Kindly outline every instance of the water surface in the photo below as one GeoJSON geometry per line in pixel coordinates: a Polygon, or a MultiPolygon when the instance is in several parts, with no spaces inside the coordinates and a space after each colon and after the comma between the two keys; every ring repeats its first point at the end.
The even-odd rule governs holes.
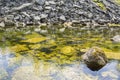
{"type": "Polygon", "coordinates": [[[109,39],[113,37],[113,36],[118,35],[120,34],[120,27],[109,27],[105,26],[97,27],[90,27],[74,26],[74,28],[64,28],[63,26],[59,25],[55,25],[51,27],[45,26],[43,26],[35,28],[31,27],[27,29],[28,28],[16,29],[11,29],[1,30],[0,35],[0,80],[84,80],[120,80],[120,71],[119,73],[120,67],[120,61],[119,63],[120,55],[120,43],[114,43],[109,39]],[[81,59],[81,55],[93,46],[97,46],[101,48],[105,53],[109,60],[108,64],[98,71],[92,71],[88,68],[86,66],[82,61],[81,59]]]}

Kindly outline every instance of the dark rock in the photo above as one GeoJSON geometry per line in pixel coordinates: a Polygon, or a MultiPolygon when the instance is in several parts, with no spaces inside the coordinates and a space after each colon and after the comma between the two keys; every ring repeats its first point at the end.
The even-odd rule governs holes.
{"type": "Polygon", "coordinates": [[[39,50],[42,52],[44,52],[48,54],[52,52],[53,51],[48,48],[44,48],[44,47],[39,50]]]}
{"type": "Polygon", "coordinates": [[[82,56],[83,60],[87,66],[89,68],[94,71],[96,71],[100,69],[104,66],[106,65],[107,61],[107,59],[104,52],[99,48],[98,47],[95,47],[91,48],[82,56]]]}

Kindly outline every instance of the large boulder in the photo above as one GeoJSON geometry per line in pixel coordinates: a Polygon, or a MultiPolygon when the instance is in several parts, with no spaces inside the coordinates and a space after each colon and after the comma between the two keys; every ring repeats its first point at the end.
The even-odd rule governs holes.
{"type": "Polygon", "coordinates": [[[103,52],[100,48],[96,47],[93,47],[89,49],[82,57],[83,60],[87,66],[89,68],[94,71],[96,71],[100,69],[104,66],[106,65],[107,61],[107,59],[105,55],[104,50],[103,52]]]}

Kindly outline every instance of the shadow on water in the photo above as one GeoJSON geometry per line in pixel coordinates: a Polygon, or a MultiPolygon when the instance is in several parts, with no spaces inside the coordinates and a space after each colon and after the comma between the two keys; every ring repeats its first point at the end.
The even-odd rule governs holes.
{"type": "Polygon", "coordinates": [[[109,39],[115,35],[120,34],[119,29],[120,31],[120,28],[99,27],[92,29],[94,28],[83,27],[72,29],[63,29],[63,27],[58,27],[57,29],[55,28],[53,32],[50,28],[43,31],[39,28],[36,28],[39,30],[33,29],[18,31],[4,31],[0,33],[0,46],[1,44],[0,53],[0,80],[120,80],[120,61],[119,63],[120,57],[120,44],[118,43],[112,43],[109,39]],[[88,49],[93,46],[97,46],[101,48],[105,51],[106,55],[110,60],[109,61],[103,68],[98,71],[92,71],[88,68],[86,66],[81,60],[81,55],[88,50],[88,49]]]}

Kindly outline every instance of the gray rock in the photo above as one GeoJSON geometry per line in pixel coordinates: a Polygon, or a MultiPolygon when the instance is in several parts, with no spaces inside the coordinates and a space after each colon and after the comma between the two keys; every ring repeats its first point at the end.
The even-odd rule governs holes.
{"type": "Polygon", "coordinates": [[[22,9],[30,6],[34,4],[32,3],[25,3],[19,6],[20,7],[15,7],[10,10],[10,12],[17,11],[21,10],[22,9]]]}
{"type": "Polygon", "coordinates": [[[62,15],[58,18],[61,20],[65,21],[66,19],[64,15],[62,15]]]}
{"type": "Polygon", "coordinates": [[[104,51],[103,52],[100,48],[96,47],[93,47],[89,49],[82,57],[83,60],[87,66],[89,68],[94,71],[101,69],[102,67],[106,65],[108,60],[107,59],[105,54],[104,51]]]}
{"type": "Polygon", "coordinates": [[[45,5],[55,5],[56,4],[55,1],[47,1],[46,0],[45,5]]]}
{"type": "Polygon", "coordinates": [[[41,19],[47,18],[48,16],[48,14],[41,14],[40,17],[41,15],[41,19]]]}
{"type": "Polygon", "coordinates": [[[34,16],[34,20],[39,21],[40,19],[40,17],[38,16],[34,16]]]}
{"type": "Polygon", "coordinates": [[[26,12],[22,12],[22,14],[30,18],[30,15],[26,12]]]}
{"type": "Polygon", "coordinates": [[[112,41],[116,43],[120,43],[120,35],[117,35],[112,38],[111,39],[112,41]]]}
{"type": "Polygon", "coordinates": [[[14,20],[19,20],[20,18],[21,17],[18,16],[14,17],[14,20]]]}
{"type": "Polygon", "coordinates": [[[35,0],[36,3],[40,5],[43,5],[45,2],[45,0],[35,0]]]}
{"type": "Polygon", "coordinates": [[[49,6],[46,6],[45,9],[47,10],[51,10],[53,8],[49,6]]]}

